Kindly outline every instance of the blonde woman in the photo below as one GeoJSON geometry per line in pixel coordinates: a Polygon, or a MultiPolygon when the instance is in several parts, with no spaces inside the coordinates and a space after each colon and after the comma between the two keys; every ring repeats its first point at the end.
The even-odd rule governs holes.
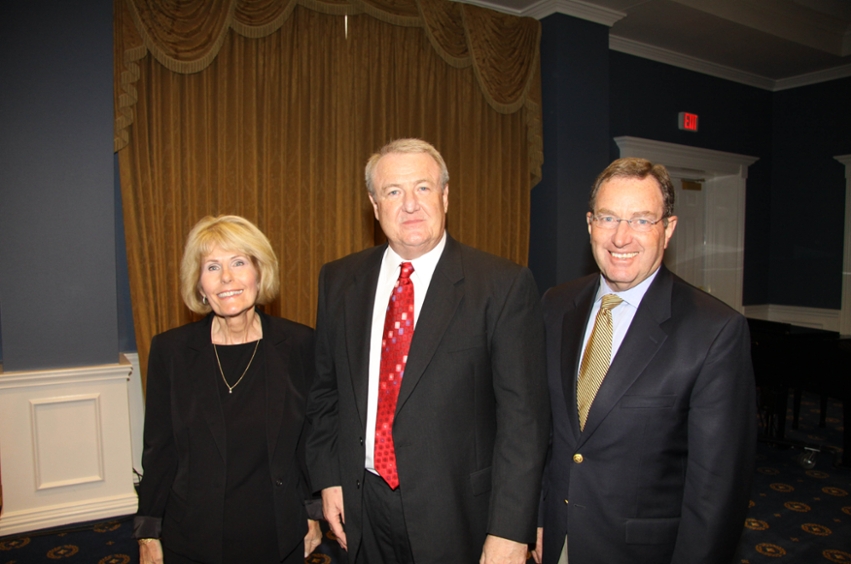
{"type": "Polygon", "coordinates": [[[158,334],[152,341],[148,366],[143,464],[144,474],[139,490],[139,507],[134,526],[142,564],[219,563],[301,563],[320,543],[319,523],[309,517],[321,518],[321,507],[311,502],[303,455],[304,404],[313,374],[313,330],[303,325],[261,313],[255,305],[271,302],[279,293],[278,262],[267,238],[250,222],[238,216],[203,217],[188,236],[180,271],[182,299],[193,312],[207,314],[203,320],[158,334]]]}

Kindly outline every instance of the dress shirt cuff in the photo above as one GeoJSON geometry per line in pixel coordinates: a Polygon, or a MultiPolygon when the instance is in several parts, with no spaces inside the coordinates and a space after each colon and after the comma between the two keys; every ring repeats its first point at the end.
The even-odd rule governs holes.
{"type": "Polygon", "coordinates": [[[310,499],[304,501],[304,505],[309,519],[314,520],[323,520],[324,518],[322,503],[322,499],[310,499]]]}
{"type": "Polygon", "coordinates": [[[159,539],[161,537],[162,523],[162,519],[160,518],[147,516],[136,516],[134,519],[133,539],[151,538],[155,538],[159,539]]]}

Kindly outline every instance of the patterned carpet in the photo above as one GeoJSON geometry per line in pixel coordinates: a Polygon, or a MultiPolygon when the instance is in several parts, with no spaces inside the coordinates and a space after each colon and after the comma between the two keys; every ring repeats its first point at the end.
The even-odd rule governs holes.
{"type": "MultiPolygon", "coordinates": [[[[851,469],[833,467],[834,455],[828,451],[819,454],[812,469],[802,469],[797,460],[802,450],[776,447],[760,442],[751,504],[735,564],[792,563],[798,564],[851,563],[851,469]]],[[[41,564],[61,562],[88,564],[134,564],[138,562],[137,544],[131,539],[132,517],[80,524],[58,530],[34,532],[0,538],[0,564],[41,564]]],[[[791,409],[787,426],[787,438],[816,445],[841,446],[842,426],[841,403],[833,401],[828,403],[827,429],[818,429],[818,396],[805,394],[802,403],[800,429],[791,431],[791,409]]],[[[307,564],[342,564],[345,560],[333,537],[327,533],[320,549],[306,560],[307,564]]]]}
{"type": "Polygon", "coordinates": [[[805,469],[797,461],[803,450],[777,447],[761,443],[758,448],[757,467],[748,516],[737,556],[734,562],[743,564],[780,563],[851,563],[851,469],[834,467],[835,453],[842,444],[842,404],[837,401],[828,401],[827,424],[825,429],[818,428],[818,395],[804,394],[801,406],[801,422],[798,430],[791,430],[791,406],[788,413],[786,429],[787,439],[804,442],[814,446],[835,447],[833,452],[822,451],[816,458],[814,469],[805,469]]]}

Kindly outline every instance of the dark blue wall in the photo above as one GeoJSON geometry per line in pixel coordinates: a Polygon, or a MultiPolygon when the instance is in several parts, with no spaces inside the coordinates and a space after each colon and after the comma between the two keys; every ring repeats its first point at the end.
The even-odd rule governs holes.
{"type": "Polygon", "coordinates": [[[558,14],[542,19],[542,37],[541,54],[544,160],[542,181],[532,190],[529,265],[542,292],[559,283],[593,272],[596,268],[591,255],[585,218],[589,190],[594,179],[609,162],[609,111],[608,30],[606,26],[558,14]]]}
{"type": "Polygon", "coordinates": [[[112,2],[108,0],[0,2],[0,175],[0,291],[4,370],[9,371],[114,363],[118,361],[116,297],[115,218],[113,203],[112,2]]]}
{"type": "MultiPolygon", "coordinates": [[[[772,198],[770,176],[772,157],[772,96],[771,92],[613,51],[610,55],[611,81],[611,138],[626,135],[753,156],[760,159],[749,168],[746,198],[744,301],[745,305],[769,303],[769,275],[770,225],[772,198]],[[677,114],[684,111],[699,114],[699,131],[695,133],[677,129],[677,114]]],[[[617,145],[611,142],[611,159],[619,157],[617,145]]]]}
{"type": "Polygon", "coordinates": [[[845,190],[845,167],[832,157],[851,153],[851,77],[824,83],[774,93],[773,148],[774,162],[771,175],[772,195],[770,270],[772,276],[768,299],[769,303],[837,309],[841,307],[841,281],[843,253],[845,190]]]}

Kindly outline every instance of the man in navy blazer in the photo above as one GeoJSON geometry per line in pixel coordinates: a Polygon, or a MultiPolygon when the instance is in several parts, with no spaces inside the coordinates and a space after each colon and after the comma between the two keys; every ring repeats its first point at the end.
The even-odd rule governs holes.
{"type": "Polygon", "coordinates": [[[390,143],[370,159],[365,172],[370,200],[389,244],[367,249],[323,266],[320,278],[316,341],[317,376],[308,401],[308,417],[313,427],[306,447],[312,486],[321,489],[325,516],[351,561],[371,564],[509,562],[524,564],[529,543],[534,543],[541,478],[549,432],[543,320],[534,281],[528,269],[456,242],[445,230],[445,215],[448,205],[448,173],[442,157],[430,144],[409,138],[390,143]],[[404,366],[392,427],[398,485],[377,475],[377,399],[384,324],[389,295],[411,265],[415,328],[404,366]]]}
{"type": "MultiPolygon", "coordinates": [[[[553,420],[552,449],[545,472],[542,511],[543,561],[550,564],[730,563],[743,528],[754,465],[756,431],[755,392],[746,319],[726,305],[675,276],[662,265],[664,251],[676,226],[673,186],[665,168],[642,159],[618,159],[599,175],[592,190],[587,218],[593,254],[601,273],[551,288],[543,299],[548,351],[548,374],[553,420]],[[614,294],[623,300],[610,311],[613,325],[608,369],[580,424],[577,394],[582,362],[604,295],[614,294]]],[[[541,530],[536,557],[541,557],[541,530]]]]}

